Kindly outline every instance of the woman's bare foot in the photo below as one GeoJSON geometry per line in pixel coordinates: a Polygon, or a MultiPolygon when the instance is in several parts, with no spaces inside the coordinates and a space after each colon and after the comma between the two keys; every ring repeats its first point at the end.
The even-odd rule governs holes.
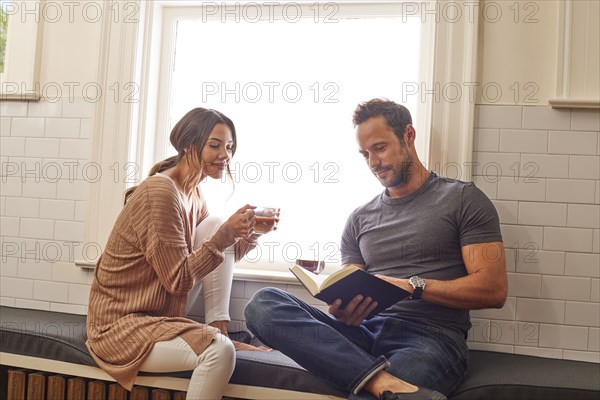
{"type": "Polygon", "coordinates": [[[233,340],[232,339],[232,343],[233,343],[236,350],[243,350],[254,351],[267,352],[273,350],[265,346],[254,346],[250,344],[245,343],[233,340]]]}
{"type": "MultiPolygon", "coordinates": [[[[267,351],[271,351],[271,349],[265,346],[255,346],[242,342],[237,341],[230,338],[236,350],[260,351],[266,352],[267,351]]],[[[219,329],[223,335],[229,337],[227,329],[228,325],[228,321],[215,321],[208,324],[215,327],[219,329]]]]}

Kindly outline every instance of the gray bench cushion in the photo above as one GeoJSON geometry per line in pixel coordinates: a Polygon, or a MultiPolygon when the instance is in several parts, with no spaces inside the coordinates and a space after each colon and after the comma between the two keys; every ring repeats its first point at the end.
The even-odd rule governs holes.
{"type": "Polygon", "coordinates": [[[14,308],[2,306],[0,310],[0,347],[3,352],[50,359],[86,365],[96,366],[85,345],[86,337],[85,316],[44,311],[14,308]]]}
{"type": "Polygon", "coordinates": [[[559,399],[600,400],[600,364],[565,360],[551,359],[521,355],[481,351],[470,351],[469,358],[469,371],[465,380],[452,395],[453,400],[479,399],[484,400],[492,399],[539,400],[559,399]]]}
{"type": "MultiPolygon", "coordinates": [[[[89,354],[85,345],[86,337],[86,316],[7,307],[0,307],[0,349],[4,352],[93,366],[97,366],[89,354]]],[[[236,351],[236,367],[230,382],[237,384],[284,389],[312,393],[330,394],[345,397],[345,392],[339,390],[307,371],[278,351],[265,352],[236,351]]],[[[190,378],[190,371],[168,374],[172,376],[190,378]]],[[[243,333],[237,339],[244,340],[243,333]]]]}
{"type": "MultiPolygon", "coordinates": [[[[600,365],[575,361],[550,359],[512,354],[477,351],[470,351],[469,372],[465,380],[450,398],[455,400],[476,399],[519,399],[536,400],[565,399],[600,400],[600,365]]],[[[84,344],[86,339],[85,316],[5,307],[0,307],[0,350],[5,352],[95,366],[84,344]]],[[[330,394],[345,397],[344,393],[300,367],[293,361],[278,351],[262,352],[237,351],[236,368],[230,382],[238,384],[276,388],[314,393],[330,394]]],[[[189,372],[168,375],[189,377],[189,372]]]]}

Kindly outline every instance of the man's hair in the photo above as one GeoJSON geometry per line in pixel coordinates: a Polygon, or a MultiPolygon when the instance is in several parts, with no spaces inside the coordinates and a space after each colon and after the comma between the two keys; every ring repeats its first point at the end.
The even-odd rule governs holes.
{"type": "Polygon", "coordinates": [[[374,117],[383,116],[388,124],[403,144],[404,142],[404,132],[408,124],[412,124],[412,120],[410,112],[407,108],[401,105],[386,99],[376,98],[360,104],[359,104],[354,112],[353,119],[353,123],[355,127],[369,119],[374,117]]]}

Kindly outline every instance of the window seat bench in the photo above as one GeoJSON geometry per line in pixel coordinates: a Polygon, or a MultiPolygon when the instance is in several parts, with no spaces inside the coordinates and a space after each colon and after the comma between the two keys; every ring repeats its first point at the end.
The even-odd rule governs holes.
{"type": "MultiPolygon", "coordinates": [[[[2,381],[0,387],[10,392],[7,370],[26,370],[25,373],[41,371],[43,376],[57,375],[83,378],[92,382],[115,382],[112,378],[96,366],[85,347],[86,333],[85,326],[86,316],[0,306],[0,364],[2,368],[2,381]]],[[[458,400],[465,399],[600,399],[600,364],[482,351],[471,351],[469,372],[465,380],[450,398],[458,400]]],[[[279,399],[316,400],[346,398],[347,394],[305,370],[279,351],[263,352],[237,351],[236,367],[226,393],[227,397],[239,399],[279,399]]],[[[136,381],[136,386],[162,389],[160,399],[181,399],[188,384],[189,372],[166,374],[141,374],[136,381]]],[[[108,400],[116,400],[120,397],[109,396],[108,400]]],[[[8,393],[1,393],[0,398],[6,398],[8,393]]]]}

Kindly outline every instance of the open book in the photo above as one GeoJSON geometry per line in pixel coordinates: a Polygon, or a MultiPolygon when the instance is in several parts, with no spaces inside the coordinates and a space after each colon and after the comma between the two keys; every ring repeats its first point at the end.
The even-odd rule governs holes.
{"type": "Polygon", "coordinates": [[[376,309],[371,314],[371,316],[379,313],[399,301],[411,295],[411,293],[401,288],[379,278],[361,269],[354,266],[350,266],[336,271],[328,276],[316,275],[295,264],[290,270],[311,294],[312,296],[329,304],[333,303],[337,298],[342,300],[342,308],[357,295],[363,295],[364,298],[369,297],[378,302],[376,309]]]}

